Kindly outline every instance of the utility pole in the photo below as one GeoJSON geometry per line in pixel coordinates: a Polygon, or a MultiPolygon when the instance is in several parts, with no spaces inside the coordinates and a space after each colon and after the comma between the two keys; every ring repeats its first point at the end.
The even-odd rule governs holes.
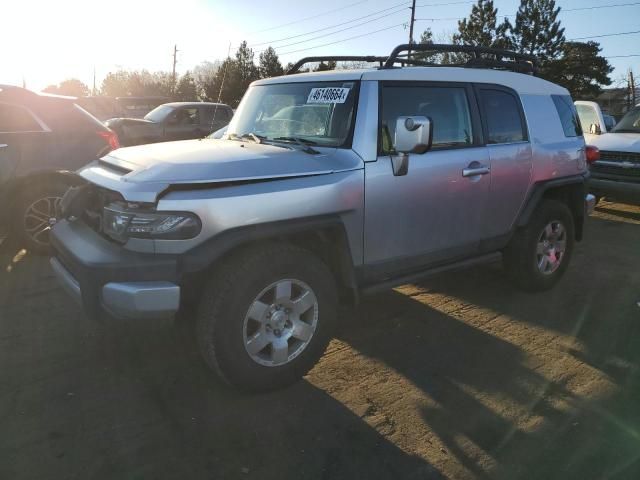
{"type": "Polygon", "coordinates": [[[96,70],[94,65],[93,72],[93,84],[92,95],[95,96],[96,96],[97,93],[96,88],[96,70]]]}
{"type": "Polygon", "coordinates": [[[628,81],[629,87],[629,97],[630,103],[631,103],[629,107],[631,108],[635,107],[636,103],[636,97],[635,82],[633,72],[633,71],[630,67],[629,72],[629,77],[628,81]]]}
{"type": "MultiPolygon", "coordinates": [[[[409,29],[409,44],[410,46],[414,43],[413,38],[413,34],[415,19],[415,15],[416,1],[412,0],[412,6],[410,7],[411,11],[411,17],[409,29]]],[[[411,54],[411,48],[408,48],[407,58],[409,58],[411,54]]]]}
{"type": "Polygon", "coordinates": [[[175,93],[176,85],[176,72],[177,56],[178,48],[177,50],[177,45],[174,45],[173,58],[172,80],[172,87],[173,93],[175,93]]]}

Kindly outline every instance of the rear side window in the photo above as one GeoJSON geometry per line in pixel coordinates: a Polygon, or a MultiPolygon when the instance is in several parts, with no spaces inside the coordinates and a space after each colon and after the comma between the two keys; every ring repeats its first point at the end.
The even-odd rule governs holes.
{"type": "Polygon", "coordinates": [[[481,89],[480,92],[481,103],[487,129],[487,144],[500,144],[521,142],[526,140],[526,131],[517,98],[512,94],[505,91],[495,89],[481,89]]]}
{"type": "Polygon", "coordinates": [[[575,106],[572,101],[570,96],[566,95],[551,95],[560,119],[565,137],[576,137],[582,135],[582,130],[575,106]]]}
{"type": "Polygon", "coordinates": [[[42,128],[38,122],[28,111],[21,107],[7,104],[0,104],[0,132],[27,132],[42,131],[42,128]]]}
{"type": "Polygon", "coordinates": [[[433,148],[455,148],[473,146],[473,137],[471,116],[465,87],[407,86],[386,86],[382,92],[382,110],[380,139],[381,137],[381,152],[386,155],[395,151],[394,143],[396,123],[399,116],[425,116],[430,118],[433,123],[433,148]]]}

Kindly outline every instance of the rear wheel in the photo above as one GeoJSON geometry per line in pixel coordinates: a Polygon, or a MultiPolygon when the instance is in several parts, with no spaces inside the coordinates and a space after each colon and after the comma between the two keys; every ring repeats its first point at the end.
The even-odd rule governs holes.
{"type": "Polygon", "coordinates": [[[330,339],[336,319],[337,299],[334,278],[327,266],[311,253],[294,246],[267,244],[238,253],[219,269],[203,292],[198,314],[197,336],[201,352],[207,364],[229,383],[243,390],[264,391],[286,386],[298,380],[315,364],[324,351],[330,339]]]}
{"type": "Polygon", "coordinates": [[[574,241],[574,226],[573,217],[567,205],[557,200],[543,200],[532,215],[528,225],[518,230],[514,235],[504,252],[503,259],[506,271],[511,278],[522,288],[529,291],[539,291],[549,289],[559,280],[567,268],[573,251],[574,241]]]}
{"type": "Polygon", "coordinates": [[[49,252],[49,235],[52,225],[55,224],[58,206],[64,194],[69,186],[57,180],[50,183],[38,183],[28,187],[19,194],[17,214],[14,220],[15,231],[20,238],[27,250],[42,254],[49,252]]]}

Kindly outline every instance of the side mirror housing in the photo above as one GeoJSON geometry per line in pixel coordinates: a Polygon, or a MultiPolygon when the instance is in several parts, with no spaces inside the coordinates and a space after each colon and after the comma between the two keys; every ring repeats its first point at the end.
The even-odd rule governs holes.
{"type": "Polygon", "coordinates": [[[394,144],[397,152],[406,154],[411,153],[423,154],[431,148],[433,128],[431,119],[424,116],[402,116],[397,118],[396,124],[394,144]]]}
{"type": "Polygon", "coordinates": [[[590,126],[589,130],[590,134],[595,135],[599,135],[602,133],[601,128],[599,124],[592,123],[590,126]]]}

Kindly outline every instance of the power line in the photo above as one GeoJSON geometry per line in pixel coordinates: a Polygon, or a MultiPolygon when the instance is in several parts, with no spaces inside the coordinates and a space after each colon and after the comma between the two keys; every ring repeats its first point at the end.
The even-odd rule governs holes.
{"type": "Polygon", "coordinates": [[[636,57],[640,57],[640,54],[629,54],[625,55],[621,55],[607,56],[605,58],[609,59],[614,58],[623,58],[636,57]]]}
{"type": "MultiPolygon", "coordinates": [[[[584,11],[589,10],[611,8],[632,6],[636,6],[640,5],[640,2],[634,2],[632,3],[617,4],[605,5],[594,6],[588,7],[581,7],[569,9],[560,9],[560,14],[568,12],[584,11]]],[[[437,18],[419,18],[415,20],[422,21],[443,21],[462,20],[467,17],[441,17],[437,18]]],[[[518,15],[515,12],[514,14],[498,15],[498,17],[514,17],[518,15]]]]}
{"type": "MultiPolygon", "coordinates": [[[[297,38],[309,35],[315,33],[328,30],[364,19],[385,12],[395,9],[401,6],[403,7],[410,2],[402,2],[391,7],[380,10],[367,15],[355,18],[344,22],[319,29],[307,32],[300,34],[269,41],[257,43],[250,45],[250,47],[260,46],[269,44],[278,43],[278,42],[297,38]]],[[[393,12],[392,14],[398,12],[393,12]]]]}
{"type": "Polygon", "coordinates": [[[286,55],[290,54],[322,47],[332,45],[354,39],[359,38],[377,33],[401,26],[406,25],[406,21],[398,24],[390,26],[377,30],[354,36],[331,42],[314,46],[287,52],[280,52],[279,55],[286,55]]]}
{"type": "MultiPolygon", "coordinates": [[[[296,45],[323,38],[329,35],[331,35],[362,26],[363,25],[376,21],[387,18],[391,14],[399,13],[403,10],[397,10],[399,11],[384,14],[384,15],[362,22],[358,24],[331,32],[327,34],[318,35],[318,36],[283,45],[278,46],[277,48],[284,48],[296,45]]],[[[255,53],[259,53],[265,50],[260,50],[255,53]]]]}
{"type": "Polygon", "coordinates": [[[581,40],[588,39],[599,38],[608,37],[619,36],[623,35],[636,34],[640,33],[640,30],[638,31],[622,32],[606,34],[590,36],[580,37],[569,39],[569,41],[581,40]]]}
{"type": "Polygon", "coordinates": [[[255,33],[260,33],[277,29],[287,26],[293,25],[293,24],[313,19],[332,13],[349,8],[353,6],[361,4],[366,2],[369,0],[360,0],[360,1],[350,4],[331,10],[311,16],[307,17],[294,21],[283,24],[278,25],[254,32],[255,33]]]}

